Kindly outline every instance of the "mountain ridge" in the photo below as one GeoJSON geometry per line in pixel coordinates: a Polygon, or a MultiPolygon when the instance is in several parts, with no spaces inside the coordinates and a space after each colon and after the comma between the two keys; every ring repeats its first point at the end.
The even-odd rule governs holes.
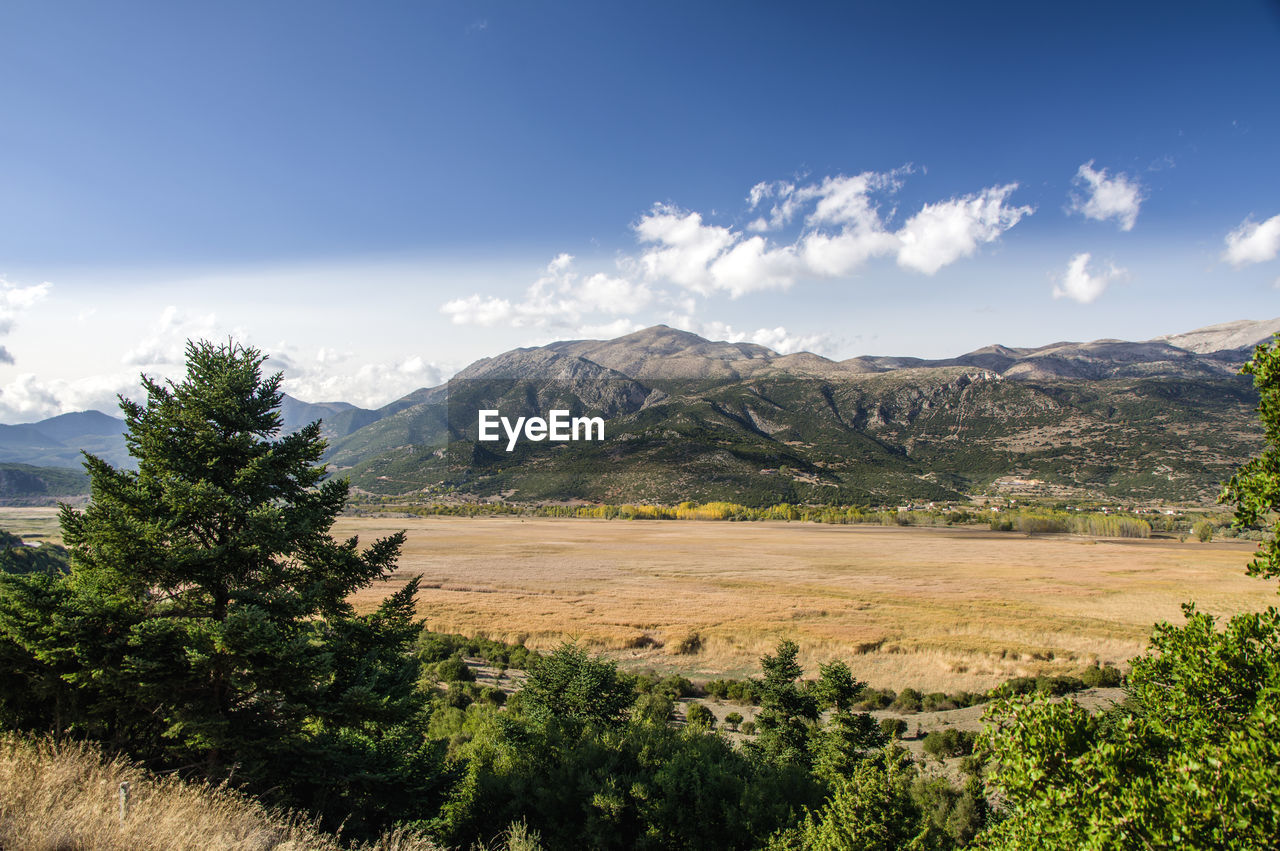
{"type": "MultiPolygon", "coordinates": [[[[1252,347],[1280,329],[1280,319],[1223,323],[1137,342],[1109,339],[1018,348],[994,343],[950,359],[861,356],[837,362],[810,352],[782,354],[759,344],[710,340],[662,324],[609,340],[569,340],[512,350],[475,361],[443,385],[421,388],[372,411],[343,402],[308,403],[286,396],[280,409],[285,433],[319,418],[329,447],[325,461],[361,489],[382,493],[450,494],[521,499],[808,501],[872,501],[905,498],[952,498],[1013,482],[1042,482],[1045,492],[1088,498],[1210,499],[1233,465],[1248,457],[1255,434],[1250,381],[1236,374],[1252,347]],[[511,455],[476,441],[475,411],[483,408],[527,416],[563,409],[605,417],[614,438],[604,447],[536,446],[511,455]]],[[[81,448],[123,464],[123,421],[93,411],[0,428],[0,462],[78,468],[81,448]]]]}

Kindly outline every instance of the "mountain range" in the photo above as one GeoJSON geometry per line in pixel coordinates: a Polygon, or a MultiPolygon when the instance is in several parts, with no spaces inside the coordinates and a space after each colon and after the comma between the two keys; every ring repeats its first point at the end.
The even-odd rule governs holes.
{"type": "MultiPolygon", "coordinates": [[[[867,356],[835,361],[808,352],[781,354],[761,345],[713,341],[661,325],[611,340],[577,340],[519,349],[476,361],[443,385],[418,390],[374,411],[341,402],[307,403],[285,396],[281,411],[284,432],[321,419],[330,467],[369,493],[539,500],[662,501],[725,499],[752,504],[784,502],[877,503],[921,499],[951,499],[978,492],[1100,500],[1208,501],[1235,466],[1256,454],[1262,442],[1252,382],[1237,373],[1256,345],[1280,332],[1280,320],[1231,322],[1143,341],[1060,342],[1032,348],[992,345],[949,359],[867,356]],[[608,438],[601,443],[520,443],[513,452],[476,440],[475,412],[488,407],[509,416],[537,416],[555,408],[606,419],[608,438]]],[[[91,410],[0,429],[0,466],[76,469],[83,449],[116,464],[128,464],[120,419],[91,410]]],[[[0,470],[0,497],[14,497],[40,473],[24,468],[22,476],[0,470]]],[[[64,494],[69,482],[50,471],[51,488],[64,494]]]]}

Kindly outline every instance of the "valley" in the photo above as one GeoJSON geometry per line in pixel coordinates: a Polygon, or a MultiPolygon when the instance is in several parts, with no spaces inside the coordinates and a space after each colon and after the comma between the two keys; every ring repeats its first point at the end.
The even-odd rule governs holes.
{"type": "Polygon", "coordinates": [[[573,638],[630,668],[675,672],[697,679],[757,674],[759,658],[785,637],[797,641],[807,671],[831,659],[846,659],[856,676],[876,686],[952,691],[987,689],[1015,675],[1074,672],[1094,662],[1122,664],[1145,648],[1153,620],[1181,623],[1181,603],[1193,599],[1203,610],[1225,615],[1264,608],[1274,602],[1273,589],[1243,574],[1257,544],[1172,539],[1104,539],[1065,535],[1033,536],[968,528],[855,527],[777,522],[681,522],[487,517],[342,517],[336,534],[359,534],[364,541],[403,528],[409,537],[393,579],[357,594],[356,605],[366,611],[412,575],[422,575],[418,612],[433,631],[466,633],[547,649],[573,638]]]}

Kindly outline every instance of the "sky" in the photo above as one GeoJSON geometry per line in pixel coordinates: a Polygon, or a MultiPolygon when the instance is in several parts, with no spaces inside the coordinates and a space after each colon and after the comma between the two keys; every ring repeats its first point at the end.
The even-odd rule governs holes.
{"type": "Polygon", "coordinates": [[[375,407],[446,378],[479,357],[559,339],[608,338],[662,322],[707,336],[843,358],[866,354],[949,357],[992,343],[1023,346],[1108,337],[1138,340],[1226,321],[1280,317],[1280,5],[1276,0],[1036,3],[528,2],[74,2],[8,0],[0,6],[0,423],[28,422],[76,409],[115,412],[117,394],[137,397],[140,374],[180,379],[187,339],[237,340],[265,351],[291,396],[375,407]]]}

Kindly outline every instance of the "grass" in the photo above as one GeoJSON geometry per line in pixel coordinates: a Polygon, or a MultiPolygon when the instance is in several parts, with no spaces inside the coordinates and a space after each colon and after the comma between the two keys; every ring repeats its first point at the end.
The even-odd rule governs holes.
{"type": "Polygon", "coordinates": [[[806,670],[833,659],[845,659],[857,676],[877,687],[980,691],[1016,676],[1074,672],[1094,662],[1121,664],[1144,649],[1153,621],[1181,622],[1181,602],[1192,598],[1205,610],[1221,614],[1260,609],[1274,602],[1274,587],[1243,575],[1256,543],[1103,539],[1063,535],[1035,536],[970,529],[831,526],[793,523],[658,523],[538,518],[365,517],[340,519],[335,535],[360,534],[365,541],[402,528],[409,532],[397,576],[356,596],[357,607],[367,610],[411,575],[422,574],[419,611],[431,629],[519,642],[543,649],[572,638],[617,659],[626,667],[674,671],[695,678],[758,674],[758,659],[785,637],[798,641],[806,670]],[[689,635],[698,634],[701,647],[694,653],[673,652],[689,635]]]}
{"type": "MultiPolygon", "coordinates": [[[[858,677],[877,687],[983,691],[1014,676],[1073,673],[1094,662],[1121,664],[1145,648],[1153,621],[1181,622],[1181,603],[1193,599],[1205,611],[1226,615],[1274,604],[1274,586],[1243,575],[1257,544],[1239,541],[1109,539],[1066,535],[1030,536],[968,528],[845,526],[775,522],[672,523],[519,517],[341,517],[334,535],[359,534],[364,542],[403,528],[409,533],[396,576],[357,595],[356,606],[367,611],[411,575],[422,574],[419,611],[432,629],[548,648],[574,638],[632,668],[678,672],[694,678],[741,677],[759,673],[759,659],[785,637],[798,641],[806,671],[833,659],[845,659],[858,677]],[[697,653],[673,652],[694,633],[700,638],[697,653]]],[[[0,509],[0,527],[37,540],[58,540],[56,513],[48,508],[0,509]]]]}
{"type": "Polygon", "coordinates": [[[31,543],[46,541],[61,544],[62,535],[58,517],[58,509],[54,507],[42,506],[17,507],[13,506],[0,506],[0,529],[13,533],[31,543]]]}
{"type": "Polygon", "coordinates": [[[31,741],[11,734],[0,737],[0,848],[28,851],[187,851],[341,851],[438,851],[442,847],[418,834],[399,831],[387,834],[372,843],[354,847],[315,829],[300,816],[270,809],[229,789],[187,784],[173,778],[157,778],[121,759],[104,757],[94,746],[77,742],[31,741]],[[122,782],[129,783],[128,813],[122,820],[119,790],[122,782]]]}

